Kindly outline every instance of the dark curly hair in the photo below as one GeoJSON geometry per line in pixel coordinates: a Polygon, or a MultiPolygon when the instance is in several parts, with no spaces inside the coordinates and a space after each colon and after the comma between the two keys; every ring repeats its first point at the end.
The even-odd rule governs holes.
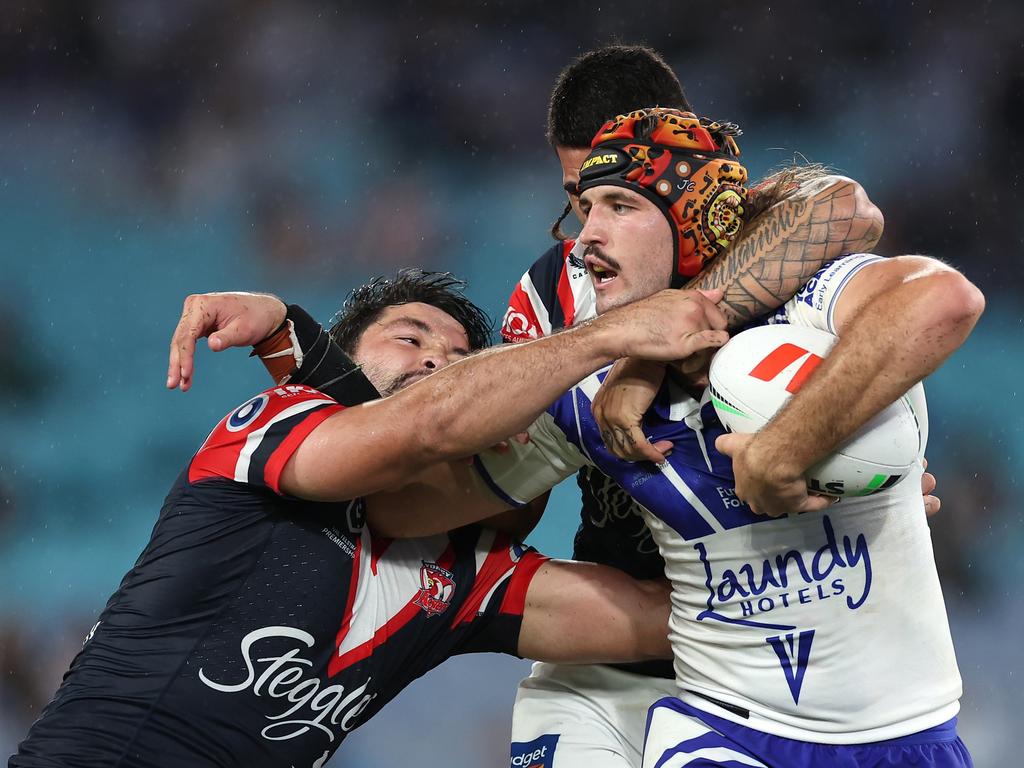
{"type": "Polygon", "coordinates": [[[431,305],[448,314],[465,328],[471,350],[476,350],[489,346],[491,342],[492,320],[463,294],[466,283],[447,272],[430,272],[415,268],[403,268],[392,279],[380,276],[353,290],[335,317],[330,332],[331,338],[351,356],[364,331],[387,307],[417,302],[431,305]]]}
{"type": "Polygon", "coordinates": [[[614,44],[588,51],[573,61],[560,73],[550,97],[547,127],[547,139],[553,147],[589,148],[596,133],[606,121],[620,114],[656,106],[692,111],[679,80],[673,71],[656,51],[647,46],[614,44]]]}
{"type": "MultiPolygon", "coordinates": [[[[618,115],[656,106],[692,111],[679,79],[661,56],[652,48],[642,45],[611,44],[585,52],[573,61],[560,73],[550,96],[546,135],[551,146],[578,149],[589,148],[595,135],[606,121],[618,115]]],[[[567,203],[549,231],[557,241],[568,237],[560,228],[573,209],[567,203]]]]}

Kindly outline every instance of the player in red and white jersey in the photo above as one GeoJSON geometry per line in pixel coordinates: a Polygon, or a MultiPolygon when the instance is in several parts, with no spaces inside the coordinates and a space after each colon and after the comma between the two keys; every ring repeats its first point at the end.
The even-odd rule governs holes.
{"type": "MultiPolygon", "coordinates": [[[[670,358],[693,349],[694,318],[651,334],[656,319],[693,301],[667,292],[644,307],[535,344],[463,358],[488,342],[486,323],[448,276],[409,272],[393,282],[373,283],[345,313],[340,332],[351,334],[368,381],[350,364],[320,390],[293,382],[265,391],[236,408],[217,425],[181,474],[165,501],[148,545],[106,606],[57,692],[11,760],[10,766],[323,765],[343,739],[411,681],[457,652],[495,651],[556,660],[621,660],[665,655],[665,589],[658,583],[641,584],[613,569],[547,560],[500,533],[473,526],[439,536],[399,541],[371,534],[364,520],[389,503],[383,491],[428,474],[431,465],[473,453],[524,426],[573,379],[626,352],[670,358]],[[501,385],[517,381],[529,394],[508,405],[501,385]],[[375,391],[396,393],[375,403],[356,404],[375,391]]],[[[415,509],[428,517],[445,509],[446,498],[415,509]]]]}

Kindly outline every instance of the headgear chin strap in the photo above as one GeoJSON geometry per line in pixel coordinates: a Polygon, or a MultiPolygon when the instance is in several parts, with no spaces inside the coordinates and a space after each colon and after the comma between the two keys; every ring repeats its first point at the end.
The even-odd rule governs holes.
{"type": "Polygon", "coordinates": [[[595,136],[590,154],[581,166],[579,191],[602,185],[620,186],[638,192],[652,201],[666,214],[671,226],[676,259],[671,287],[681,287],[701,271],[704,264],[719,255],[736,236],[742,225],[743,206],[747,196],[747,172],[738,160],[739,150],[734,138],[742,133],[735,124],[716,122],[672,109],[654,108],[631,112],[608,121],[595,136]]]}

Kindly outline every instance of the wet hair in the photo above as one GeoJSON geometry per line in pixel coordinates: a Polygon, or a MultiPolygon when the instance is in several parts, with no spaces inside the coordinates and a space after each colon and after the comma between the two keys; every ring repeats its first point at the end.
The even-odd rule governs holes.
{"type": "Polygon", "coordinates": [[[799,187],[816,179],[820,179],[835,173],[833,169],[819,163],[809,163],[799,158],[794,158],[793,162],[774,170],[762,180],[750,188],[743,215],[745,226],[749,226],[755,219],[776,203],[787,197],[799,187]]]}
{"type": "Polygon", "coordinates": [[[436,307],[450,316],[461,325],[466,332],[471,350],[476,350],[489,346],[491,342],[492,320],[463,294],[466,283],[447,272],[430,272],[415,268],[406,268],[398,271],[394,278],[378,277],[352,291],[335,317],[329,335],[347,354],[352,355],[363,333],[388,307],[417,302],[436,307]]]}
{"type": "Polygon", "coordinates": [[[692,111],[679,80],[661,56],[648,46],[615,44],[588,51],[577,58],[560,73],[550,97],[547,127],[547,138],[552,147],[589,148],[596,133],[607,120],[635,110],[657,106],[692,111]]]}

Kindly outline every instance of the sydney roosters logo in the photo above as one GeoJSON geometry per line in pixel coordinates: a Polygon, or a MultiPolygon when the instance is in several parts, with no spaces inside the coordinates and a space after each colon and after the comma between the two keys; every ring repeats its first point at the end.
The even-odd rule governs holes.
{"type": "Polygon", "coordinates": [[[536,338],[540,335],[535,325],[526,314],[517,310],[513,307],[509,307],[503,320],[501,331],[502,336],[508,341],[519,341],[536,338]]]}
{"type": "Polygon", "coordinates": [[[421,587],[413,603],[430,616],[438,615],[444,612],[449,606],[455,590],[454,576],[452,572],[440,567],[437,563],[422,561],[420,575],[421,587]]]}

